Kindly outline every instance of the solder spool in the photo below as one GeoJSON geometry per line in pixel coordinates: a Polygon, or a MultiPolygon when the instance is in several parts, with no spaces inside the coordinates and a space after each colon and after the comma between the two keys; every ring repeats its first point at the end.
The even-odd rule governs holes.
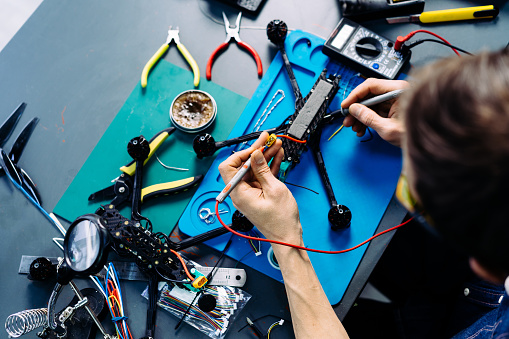
{"type": "Polygon", "coordinates": [[[173,100],[170,109],[170,120],[175,127],[187,133],[194,133],[202,131],[209,127],[215,120],[217,113],[217,105],[213,97],[209,93],[199,90],[189,90],[181,93],[173,100]]]}
{"type": "Polygon", "coordinates": [[[47,321],[47,308],[41,308],[39,309],[34,309],[22,311],[11,315],[6,319],[5,328],[10,337],[16,338],[33,330],[38,327],[46,325],[47,321]]]}

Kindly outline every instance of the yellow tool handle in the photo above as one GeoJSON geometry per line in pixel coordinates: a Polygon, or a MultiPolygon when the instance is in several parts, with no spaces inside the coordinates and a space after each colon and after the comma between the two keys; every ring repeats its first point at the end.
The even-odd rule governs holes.
{"type": "Polygon", "coordinates": [[[198,87],[200,79],[200,73],[199,68],[196,62],[190,53],[184,45],[180,43],[177,46],[179,50],[192,68],[194,75],[194,87],[198,87]]]}
{"type": "MultiPolygon", "coordinates": [[[[154,137],[150,142],[150,152],[146,160],[144,162],[144,166],[146,163],[151,157],[154,153],[164,141],[173,131],[175,129],[166,129],[154,137]]],[[[133,161],[126,165],[121,167],[120,170],[125,173],[131,176],[133,176],[135,172],[136,167],[136,163],[133,161]]]]}
{"type": "Polygon", "coordinates": [[[148,75],[150,71],[155,64],[163,55],[168,49],[169,48],[169,44],[164,43],[158,50],[150,59],[144,67],[142,72],[141,79],[141,85],[144,89],[147,85],[147,81],[148,75]]]}
{"type": "Polygon", "coordinates": [[[486,6],[478,6],[474,7],[462,8],[443,10],[432,11],[426,12],[421,13],[419,20],[423,23],[431,23],[453,21],[469,20],[476,19],[489,18],[493,18],[497,16],[498,10],[492,5],[488,5],[486,6]],[[485,14],[481,13],[485,11],[485,14]]]}
{"type": "Polygon", "coordinates": [[[141,194],[141,202],[148,199],[166,195],[178,194],[179,193],[184,192],[196,186],[203,179],[203,175],[199,175],[197,176],[165,183],[156,184],[142,189],[141,194]]]}

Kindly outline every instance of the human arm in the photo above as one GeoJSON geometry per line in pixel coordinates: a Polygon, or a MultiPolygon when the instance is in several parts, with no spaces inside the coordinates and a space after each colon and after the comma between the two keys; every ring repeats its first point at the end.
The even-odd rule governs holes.
{"type": "MultiPolygon", "coordinates": [[[[266,142],[268,134],[264,132],[251,148],[233,154],[218,167],[225,184],[237,173],[239,167],[251,156],[251,162],[252,169],[230,194],[234,204],[258,229],[266,238],[303,246],[302,231],[297,204],[293,196],[286,186],[275,177],[278,172],[284,155],[280,139],[263,154],[257,149],[266,142]],[[266,163],[273,159],[270,168],[266,163]]],[[[312,338],[317,337],[348,338],[347,334],[331,306],[315,273],[306,251],[300,250],[282,245],[272,244],[273,249],[282,273],[288,298],[296,338],[312,338]]]]}
{"type": "Polygon", "coordinates": [[[356,132],[358,136],[363,136],[366,130],[366,126],[372,128],[385,140],[396,146],[400,146],[401,142],[401,137],[404,131],[404,127],[402,122],[399,118],[398,110],[399,108],[397,100],[391,100],[380,104],[370,108],[357,103],[371,96],[380,95],[394,90],[408,88],[408,82],[399,80],[385,80],[370,78],[365,81],[354,89],[350,94],[341,104],[341,108],[349,108],[350,114],[344,119],[343,124],[346,127],[352,127],[352,130],[356,132]]]}

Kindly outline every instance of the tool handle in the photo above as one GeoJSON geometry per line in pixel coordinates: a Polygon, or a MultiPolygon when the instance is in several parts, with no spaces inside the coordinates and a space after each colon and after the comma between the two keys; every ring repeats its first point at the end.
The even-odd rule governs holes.
{"type": "Polygon", "coordinates": [[[260,77],[263,75],[263,69],[261,60],[258,54],[254,48],[248,44],[242,41],[240,41],[239,40],[238,45],[246,50],[252,55],[256,62],[257,68],[257,72],[260,77]]]}
{"type": "Polygon", "coordinates": [[[142,72],[141,79],[141,85],[144,89],[147,85],[147,81],[148,75],[150,71],[152,68],[168,49],[170,45],[165,43],[158,49],[156,53],[152,56],[144,67],[142,72]]]}
{"type": "Polygon", "coordinates": [[[206,76],[207,80],[211,81],[211,71],[213,63],[218,54],[228,47],[228,43],[227,42],[223,42],[225,43],[220,44],[213,52],[209,58],[206,69],[206,76]]]}
{"type": "Polygon", "coordinates": [[[168,195],[177,194],[188,190],[194,187],[200,183],[203,179],[203,175],[199,175],[197,176],[165,183],[157,184],[143,188],[141,192],[141,201],[143,202],[147,200],[161,196],[168,195]]]}
{"type": "Polygon", "coordinates": [[[488,5],[484,6],[477,6],[473,7],[452,9],[433,11],[425,12],[421,13],[419,18],[422,23],[431,23],[453,21],[469,20],[476,19],[489,18],[493,18],[497,16],[499,11],[492,5],[488,5]]]}
{"type": "Polygon", "coordinates": [[[198,66],[195,60],[187,49],[184,45],[180,43],[181,44],[177,44],[177,47],[191,67],[193,71],[194,77],[194,86],[197,87],[199,86],[200,78],[200,71],[198,66]]]}
{"type": "MultiPolygon", "coordinates": [[[[397,89],[399,90],[394,90],[368,99],[360,102],[360,104],[364,105],[365,106],[373,106],[389,100],[394,99],[400,96],[404,91],[404,89],[397,89]]],[[[346,117],[349,113],[349,109],[347,108],[341,108],[341,113],[346,117]]]]}
{"type": "Polygon", "coordinates": [[[234,176],[216,198],[217,202],[222,203],[230,193],[237,185],[242,179],[247,172],[248,172],[251,167],[251,158],[249,158],[234,176]]]}
{"type": "MultiPolygon", "coordinates": [[[[170,127],[159,132],[149,141],[150,145],[150,150],[149,154],[147,158],[143,164],[145,164],[151,157],[168,136],[172,134],[175,130],[175,127],[170,127]]],[[[135,162],[131,161],[130,163],[120,168],[121,171],[131,176],[135,175],[134,174],[136,169],[135,162]]]]}

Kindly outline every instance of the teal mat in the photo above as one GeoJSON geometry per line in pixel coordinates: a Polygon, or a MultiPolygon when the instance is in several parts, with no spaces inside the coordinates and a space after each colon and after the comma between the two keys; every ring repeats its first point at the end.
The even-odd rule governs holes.
{"type": "MultiPolygon", "coordinates": [[[[89,195],[112,184],[111,180],[121,175],[119,168],[132,160],[127,151],[127,144],[131,138],[141,135],[150,140],[157,132],[170,126],[169,109],[174,98],[181,92],[194,88],[192,73],[161,59],[149,75],[147,88],[142,90],[140,83],[138,83],[96,146],[87,160],[54,209],[54,213],[71,222],[83,214],[94,213],[99,206],[111,202],[105,201],[94,203],[87,202],[89,195]]],[[[164,168],[153,155],[144,167],[143,187],[158,183],[173,181],[206,173],[215,157],[209,157],[199,160],[192,149],[192,142],[196,134],[189,134],[177,130],[166,139],[156,153],[163,163],[169,166],[190,169],[186,171],[177,171],[164,168]]],[[[205,131],[212,134],[219,140],[226,139],[247,103],[248,99],[216,84],[201,78],[199,89],[208,92],[214,97],[218,108],[216,121],[205,131]]],[[[195,191],[194,189],[180,194],[153,199],[142,205],[141,213],[151,220],[155,231],[161,231],[168,234],[174,227],[195,191]]],[[[130,218],[130,202],[120,212],[126,217],[130,218]]],[[[95,112],[91,119],[101,118],[95,112]]]]}

